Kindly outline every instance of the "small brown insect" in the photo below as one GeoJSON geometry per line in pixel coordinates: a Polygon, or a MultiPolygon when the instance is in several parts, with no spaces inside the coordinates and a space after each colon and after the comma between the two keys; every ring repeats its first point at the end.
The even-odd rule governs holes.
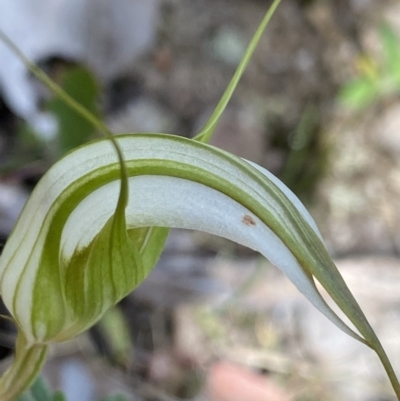
{"type": "Polygon", "coordinates": [[[256,224],[256,223],[252,217],[248,215],[244,215],[243,220],[242,218],[242,222],[246,225],[251,226],[255,226],[256,224]]]}

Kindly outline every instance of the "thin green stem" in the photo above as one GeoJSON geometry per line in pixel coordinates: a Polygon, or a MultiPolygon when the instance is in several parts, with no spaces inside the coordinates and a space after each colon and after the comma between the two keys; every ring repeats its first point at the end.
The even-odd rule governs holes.
{"type": "Polygon", "coordinates": [[[390,361],[389,360],[387,355],[384,349],[378,340],[378,344],[375,346],[373,348],[377,354],[384,368],[393,388],[398,400],[400,401],[400,384],[395,372],[390,361]]]}
{"type": "Polygon", "coordinates": [[[204,143],[208,143],[212,136],[217,126],[221,116],[224,111],[234,92],[238,83],[242,76],[264,32],[270,20],[281,1],[282,0],[274,0],[262,21],[258,27],[247,48],[242,59],[237,68],[230,82],[211,116],[202,129],[194,138],[194,139],[204,143]]]}
{"type": "Polygon", "coordinates": [[[48,351],[48,346],[44,344],[37,344],[29,345],[21,331],[19,331],[16,344],[16,352],[14,361],[10,368],[6,371],[0,379],[0,401],[12,401],[30,387],[39,374],[41,369],[44,364],[46,355],[48,351]]]}

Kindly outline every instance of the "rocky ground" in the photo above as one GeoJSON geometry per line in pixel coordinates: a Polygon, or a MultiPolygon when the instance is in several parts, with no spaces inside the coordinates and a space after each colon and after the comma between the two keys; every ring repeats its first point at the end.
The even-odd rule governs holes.
{"type": "MultiPolygon", "coordinates": [[[[320,226],[328,248],[337,261],[338,267],[380,336],[399,373],[400,337],[400,230],[400,107],[398,91],[381,97],[364,109],[355,112],[337,102],[338,91],[350,78],[359,74],[360,53],[369,54],[378,64],[383,57],[377,28],[383,19],[389,22],[400,37],[400,6],[394,1],[348,0],[332,1],[326,0],[304,1],[284,0],[272,21],[216,133],[213,143],[238,155],[260,163],[282,178],[306,203],[320,226]]],[[[131,400],[172,400],[178,398],[215,401],[256,400],[337,401],[366,401],[395,400],[376,358],[367,348],[342,334],[314,310],[275,269],[249,251],[198,233],[173,231],[165,254],[149,279],[120,306],[130,333],[132,349],[112,367],[87,337],[57,350],[45,369],[51,381],[67,389],[70,401],[86,401],[118,391],[128,394],[131,400]],[[72,392],[79,378],[87,394],[72,392]]],[[[190,137],[197,132],[218,100],[269,2],[261,0],[162,0],[157,42],[135,65],[121,84],[108,91],[108,123],[115,132],[147,131],[175,133],[190,137]]],[[[20,173],[0,179],[0,233],[5,237],[29,191],[20,181],[20,173]]],[[[116,356],[106,346],[110,341],[100,327],[99,341],[106,355],[116,356]]],[[[10,139],[2,129],[0,153],[6,151],[10,139]]]]}

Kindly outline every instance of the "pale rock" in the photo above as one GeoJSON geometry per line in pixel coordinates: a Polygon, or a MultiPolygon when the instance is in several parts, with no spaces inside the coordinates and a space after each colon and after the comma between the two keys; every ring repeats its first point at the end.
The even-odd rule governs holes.
{"type": "Polygon", "coordinates": [[[110,118],[108,122],[108,125],[112,132],[123,133],[135,132],[168,133],[175,133],[178,126],[178,123],[175,115],[169,110],[152,99],[144,97],[141,97],[129,103],[125,109],[110,118]]]}
{"type": "Polygon", "coordinates": [[[376,124],[376,139],[379,145],[384,149],[389,152],[394,156],[400,160],[400,103],[396,103],[385,111],[383,116],[376,124]]]}
{"type": "Polygon", "coordinates": [[[7,236],[11,231],[28,197],[28,193],[16,185],[3,183],[0,182],[0,236],[7,236]]]}
{"type": "MultiPolygon", "coordinates": [[[[152,45],[155,35],[155,28],[158,11],[158,0],[121,0],[114,2],[103,0],[56,0],[49,2],[45,0],[15,0],[0,2],[0,27],[10,38],[26,57],[35,62],[54,56],[61,57],[83,63],[92,69],[102,82],[106,83],[128,70],[137,56],[152,45]]],[[[34,123],[39,112],[38,105],[38,95],[25,65],[9,49],[4,43],[0,41],[0,89],[5,100],[14,113],[34,123]]]]}
{"type": "MultiPolygon", "coordinates": [[[[375,354],[367,347],[341,332],[303,298],[299,296],[295,303],[293,297],[279,300],[275,306],[276,310],[274,324],[282,326],[290,340],[291,345],[297,354],[307,358],[311,358],[312,364],[310,376],[318,376],[335,395],[335,399],[345,399],[349,401],[362,401],[378,399],[383,386],[387,392],[391,391],[387,378],[375,354]]],[[[399,335],[400,331],[400,314],[397,307],[400,301],[398,288],[400,281],[400,260],[395,258],[373,257],[349,258],[337,262],[337,266],[381,341],[397,372],[400,373],[400,364],[397,356],[400,351],[399,335]]]]}

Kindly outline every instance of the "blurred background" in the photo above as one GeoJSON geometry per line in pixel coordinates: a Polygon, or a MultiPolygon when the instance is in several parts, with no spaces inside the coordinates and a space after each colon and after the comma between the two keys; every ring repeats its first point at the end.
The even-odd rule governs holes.
{"type": "MultiPolygon", "coordinates": [[[[237,155],[259,163],[279,177],[301,198],[318,223],[328,248],[400,373],[400,2],[393,0],[283,0],[264,36],[216,131],[212,143],[237,155]]],[[[368,348],[348,338],[309,305],[277,270],[252,251],[202,233],[172,230],[163,256],[149,279],[109,313],[89,334],[55,348],[43,374],[53,387],[64,391],[69,401],[95,401],[120,393],[119,400],[288,401],[389,401],[395,399],[375,355],[368,348]]],[[[247,45],[271,1],[265,0],[75,0],[71,1],[17,0],[0,3],[0,26],[29,58],[36,62],[75,99],[105,120],[113,132],[163,132],[192,137],[202,126],[220,98],[247,45]]],[[[92,128],[34,79],[16,58],[0,43],[0,241],[4,243],[29,193],[45,171],[67,151],[99,135],[92,128]]],[[[5,367],[15,336],[11,322],[0,320],[0,356],[5,367]]]]}

